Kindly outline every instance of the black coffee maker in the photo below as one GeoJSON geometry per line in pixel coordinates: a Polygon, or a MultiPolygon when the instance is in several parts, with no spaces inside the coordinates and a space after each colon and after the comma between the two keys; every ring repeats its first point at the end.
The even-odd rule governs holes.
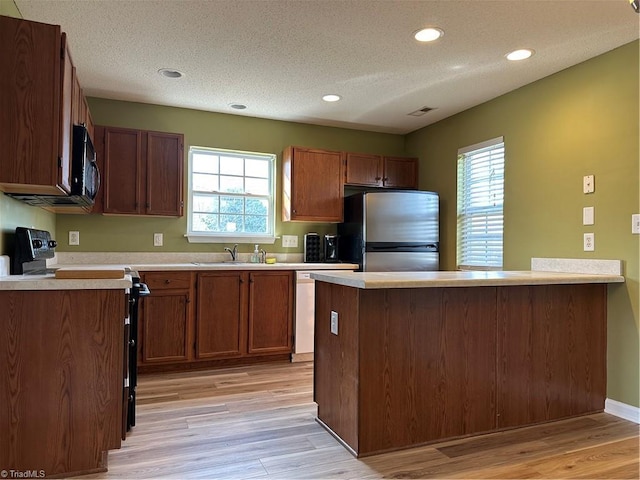
{"type": "Polygon", "coordinates": [[[339,262],[338,235],[332,234],[328,234],[324,236],[324,244],[325,262],[331,263],[335,262],[339,262]]]}

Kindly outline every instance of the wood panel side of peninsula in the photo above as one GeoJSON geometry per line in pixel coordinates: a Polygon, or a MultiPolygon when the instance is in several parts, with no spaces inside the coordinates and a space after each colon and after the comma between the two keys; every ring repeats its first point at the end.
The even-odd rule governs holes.
{"type": "Polygon", "coordinates": [[[316,330],[314,396],[318,406],[318,419],[358,457],[415,446],[438,440],[500,430],[604,410],[606,382],[606,284],[590,284],[363,289],[316,281],[316,330]],[[330,311],[338,312],[338,336],[330,332],[330,311]]]}

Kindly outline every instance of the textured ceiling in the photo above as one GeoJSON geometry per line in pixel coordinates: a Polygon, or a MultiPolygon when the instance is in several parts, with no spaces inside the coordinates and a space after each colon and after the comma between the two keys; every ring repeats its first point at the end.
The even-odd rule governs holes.
{"type": "Polygon", "coordinates": [[[394,133],[408,133],[639,38],[639,15],[634,12],[627,0],[314,0],[14,0],[24,18],[59,25],[68,33],[73,59],[86,94],[92,96],[307,123],[394,133]],[[420,44],[412,38],[412,32],[433,24],[443,29],[446,35],[432,44],[420,44]],[[535,49],[536,54],[525,62],[507,62],[503,55],[522,46],[535,49]],[[156,71],[165,67],[181,70],[186,75],[178,80],[161,77],[156,71]],[[322,94],[337,93],[344,99],[333,104],[321,101],[322,94]],[[408,114],[427,105],[435,109],[419,118],[408,114]],[[242,112],[229,108],[232,102],[248,105],[242,112]]]}

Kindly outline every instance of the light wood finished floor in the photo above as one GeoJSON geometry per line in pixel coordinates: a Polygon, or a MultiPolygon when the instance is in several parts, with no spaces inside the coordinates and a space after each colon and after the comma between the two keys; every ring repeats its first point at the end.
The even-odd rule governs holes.
{"type": "Polygon", "coordinates": [[[274,364],[206,371],[142,376],[138,388],[139,401],[137,423],[121,449],[109,454],[109,473],[86,476],[81,478],[132,478],[292,479],[439,478],[510,479],[539,478],[639,479],[639,426],[604,413],[494,434],[462,439],[357,460],[315,421],[316,407],[312,400],[312,363],[274,364]]]}

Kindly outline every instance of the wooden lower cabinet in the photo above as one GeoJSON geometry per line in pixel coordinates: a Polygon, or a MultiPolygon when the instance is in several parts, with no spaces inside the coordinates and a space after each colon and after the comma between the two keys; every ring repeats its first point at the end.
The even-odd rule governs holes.
{"type": "Polygon", "coordinates": [[[143,275],[143,280],[150,288],[152,294],[141,302],[139,338],[142,342],[140,360],[143,372],[147,366],[159,367],[151,370],[158,371],[163,365],[170,369],[202,365],[207,361],[211,362],[232,360],[242,363],[242,359],[249,361],[262,357],[291,354],[292,348],[294,280],[293,271],[274,271],[262,272],[235,270],[217,271],[183,272],[150,272],[143,275]],[[197,300],[192,308],[191,297],[197,300]]]}
{"type": "Polygon", "coordinates": [[[292,349],[293,297],[293,279],[292,272],[286,271],[276,271],[272,272],[253,272],[249,274],[249,307],[248,330],[248,353],[252,354],[261,353],[290,353],[292,349]]]}
{"type": "Polygon", "coordinates": [[[314,399],[318,405],[318,419],[346,443],[357,457],[419,445],[429,442],[539,423],[603,411],[606,391],[606,284],[453,287],[445,288],[360,289],[316,281],[314,399]],[[339,313],[339,335],[330,333],[330,311],[339,313]]]}
{"type": "Polygon", "coordinates": [[[141,345],[139,352],[141,364],[186,362],[192,359],[192,318],[191,299],[193,295],[193,277],[191,272],[177,271],[179,272],[150,272],[143,275],[143,281],[150,287],[151,295],[143,299],[140,305],[139,338],[141,345]]]}
{"type": "Polygon", "coordinates": [[[42,471],[47,475],[68,478],[77,474],[106,471],[106,451],[121,447],[124,385],[123,373],[126,297],[124,290],[42,290],[38,291],[0,291],[0,354],[3,358],[0,367],[0,470],[21,473],[28,471],[42,471]]]}
{"type": "Polygon", "coordinates": [[[245,320],[247,308],[247,273],[239,271],[228,271],[213,273],[198,273],[198,286],[196,324],[196,359],[204,359],[241,356],[246,353],[246,342],[242,342],[246,335],[246,324],[245,320]]]}

